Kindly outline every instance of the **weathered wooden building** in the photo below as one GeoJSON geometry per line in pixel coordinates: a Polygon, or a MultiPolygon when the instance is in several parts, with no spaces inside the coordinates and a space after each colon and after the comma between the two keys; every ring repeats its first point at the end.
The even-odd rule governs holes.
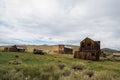
{"type": "Polygon", "coordinates": [[[26,46],[20,45],[12,45],[14,46],[6,47],[5,46],[4,51],[9,52],[26,52],[24,51],[28,48],[26,46]]]}
{"type": "Polygon", "coordinates": [[[120,52],[115,52],[117,53],[113,53],[113,57],[120,57],[120,52]]]}
{"type": "Polygon", "coordinates": [[[34,54],[39,54],[43,55],[44,53],[42,49],[36,49],[36,47],[33,51],[34,54]]]}
{"type": "Polygon", "coordinates": [[[53,52],[60,54],[73,54],[73,49],[71,47],[63,45],[57,45],[53,46],[53,52]]]}
{"type": "Polygon", "coordinates": [[[100,52],[100,41],[95,41],[87,37],[88,38],[86,38],[82,41],[80,43],[80,47],[78,51],[75,51],[74,56],[74,58],[78,58],[90,60],[99,60],[101,50],[100,52]]]}

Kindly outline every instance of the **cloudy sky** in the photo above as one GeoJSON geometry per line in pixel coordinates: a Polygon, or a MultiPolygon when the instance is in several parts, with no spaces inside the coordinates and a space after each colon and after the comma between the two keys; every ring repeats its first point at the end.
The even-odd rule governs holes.
{"type": "Polygon", "coordinates": [[[95,40],[100,40],[102,48],[105,47],[116,49],[120,49],[120,0],[0,0],[0,45],[22,44],[63,44],[61,43],[68,44],[79,45],[79,42],[85,38],[85,37],[89,37],[95,40]]]}

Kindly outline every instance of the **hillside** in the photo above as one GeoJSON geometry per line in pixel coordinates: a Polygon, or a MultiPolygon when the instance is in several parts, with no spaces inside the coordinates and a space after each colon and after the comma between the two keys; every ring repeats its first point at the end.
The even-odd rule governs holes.
{"type": "MultiPolygon", "coordinates": [[[[101,57],[100,61],[93,61],[78,59],[73,58],[73,55],[59,54],[50,54],[40,55],[36,55],[32,53],[33,48],[40,48],[45,50],[45,51],[53,49],[51,48],[53,47],[46,45],[37,46],[35,45],[27,46],[28,47],[28,51],[26,53],[14,52],[0,52],[0,80],[119,80],[120,78],[120,58],[116,58],[113,62],[110,57],[108,58],[103,58],[101,57]]],[[[77,46],[70,46],[73,47],[75,51],[75,49],[80,48],[77,46]]],[[[4,47],[1,47],[1,51],[3,48],[4,47]]]]}
{"type": "Polygon", "coordinates": [[[117,50],[108,48],[105,48],[101,49],[102,51],[110,53],[117,52],[119,51],[117,50]]]}
{"type": "Polygon", "coordinates": [[[115,62],[107,60],[108,59],[102,59],[99,61],[93,61],[77,59],[74,59],[72,55],[58,54],[56,54],[36,55],[28,53],[20,53],[4,52],[0,52],[0,79],[3,80],[26,80],[27,77],[27,80],[67,80],[88,80],[111,80],[113,77],[113,80],[119,80],[120,78],[120,62],[119,64],[120,59],[117,59],[119,60],[115,62]],[[20,57],[18,58],[14,57],[17,56],[16,55],[20,57]]]}

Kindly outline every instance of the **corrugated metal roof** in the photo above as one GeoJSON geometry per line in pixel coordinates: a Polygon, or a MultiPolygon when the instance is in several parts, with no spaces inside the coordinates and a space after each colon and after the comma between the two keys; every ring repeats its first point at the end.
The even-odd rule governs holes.
{"type": "Polygon", "coordinates": [[[63,47],[68,48],[72,49],[73,48],[69,46],[65,46],[63,47]]]}

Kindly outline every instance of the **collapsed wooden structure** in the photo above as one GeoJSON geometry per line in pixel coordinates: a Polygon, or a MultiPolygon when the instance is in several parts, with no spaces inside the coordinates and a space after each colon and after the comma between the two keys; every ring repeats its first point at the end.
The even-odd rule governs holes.
{"type": "Polygon", "coordinates": [[[73,49],[71,47],[63,45],[56,45],[54,46],[53,47],[53,51],[54,53],[63,54],[73,54],[73,49]]]}
{"type": "Polygon", "coordinates": [[[34,54],[39,54],[43,55],[44,53],[42,49],[36,49],[36,47],[33,51],[34,54]]]}
{"type": "Polygon", "coordinates": [[[80,42],[80,46],[79,50],[74,52],[74,58],[79,58],[89,60],[99,60],[100,54],[101,53],[100,48],[100,41],[95,41],[87,37],[88,38],[86,38],[82,41],[80,42]]]}
{"type": "Polygon", "coordinates": [[[120,52],[115,52],[117,53],[113,53],[113,57],[120,57],[120,52]]]}
{"type": "Polygon", "coordinates": [[[5,46],[4,51],[7,52],[26,52],[24,51],[28,48],[26,46],[20,45],[12,45],[14,46],[6,47],[5,46]]]}

